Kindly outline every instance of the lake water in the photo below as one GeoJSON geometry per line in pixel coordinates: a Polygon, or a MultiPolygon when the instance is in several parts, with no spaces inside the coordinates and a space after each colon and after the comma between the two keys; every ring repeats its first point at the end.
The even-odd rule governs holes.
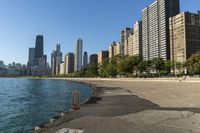
{"type": "Polygon", "coordinates": [[[71,108],[70,107],[73,90],[77,90],[81,92],[81,98],[83,102],[90,97],[92,93],[91,87],[85,85],[67,81],[63,80],[48,80],[34,79],[12,78],[0,78],[0,133],[18,133],[23,131],[26,132],[31,132],[35,126],[45,122],[49,122],[49,118],[61,113],[63,110],[71,108]]]}

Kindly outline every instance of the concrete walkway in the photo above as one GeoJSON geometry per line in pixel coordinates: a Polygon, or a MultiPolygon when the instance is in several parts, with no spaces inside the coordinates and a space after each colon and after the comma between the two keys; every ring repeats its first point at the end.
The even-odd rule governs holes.
{"type": "Polygon", "coordinates": [[[91,84],[96,86],[97,90],[93,98],[90,99],[87,104],[82,107],[81,109],[63,117],[51,124],[45,125],[43,130],[39,130],[38,132],[50,133],[54,133],[62,128],[73,128],[78,129],[85,130],[85,133],[200,133],[200,83],[196,82],[173,82],[165,81],[159,82],[145,81],[105,80],[100,80],[96,79],[91,80],[87,79],[73,79],[73,81],[79,81],[91,84]]]}

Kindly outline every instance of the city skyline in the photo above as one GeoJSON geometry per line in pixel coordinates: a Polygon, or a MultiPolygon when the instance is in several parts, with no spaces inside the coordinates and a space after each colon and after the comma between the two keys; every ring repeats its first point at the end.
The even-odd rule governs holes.
{"type": "MultiPolygon", "coordinates": [[[[107,3],[104,1],[98,2],[98,4],[95,2],[89,1],[85,3],[78,0],[74,2],[68,2],[60,1],[56,3],[50,2],[49,3],[41,2],[40,5],[37,5],[37,1],[32,1],[28,2],[22,1],[17,3],[14,1],[9,0],[0,2],[0,16],[3,21],[0,22],[0,28],[4,30],[0,30],[0,59],[6,64],[13,62],[13,61],[19,63],[26,64],[28,59],[28,48],[33,46],[35,42],[34,37],[39,34],[44,35],[44,53],[47,53],[48,61],[50,63],[50,56],[52,49],[54,49],[56,43],[61,43],[61,52],[65,53],[69,52],[74,51],[74,46],[76,38],[82,38],[84,41],[84,47],[83,51],[88,51],[88,55],[95,53],[102,50],[107,50],[110,44],[114,41],[120,41],[120,31],[126,27],[132,27],[136,20],[141,20],[141,10],[153,2],[154,0],[143,1],[135,3],[135,2],[127,0],[125,3],[113,1],[112,0],[107,3]],[[110,5],[117,7],[121,6],[120,4],[126,5],[123,12],[119,11],[112,11],[110,5]],[[80,9],[86,9],[82,12],[79,10],[70,15],[71,11],[74,6],[82,7],[80,9]],[[84,26],[80,26],[77,21],[70,29],[69,26],[77,20],[80,20],[84,26]],[[55,8],[62,8],[58,11],[49,9],[55,4],[55,8]],[[71,5],[73,6],[67,11],[70,11],[66,13],[65,6],[68,6],[71,5]],[[68,19],[64,18],[65,15],[72,19],[70,23],[68,19]],[[13,11],[18,10],[14,13],[9,11],[9,8],[13,8],[13,11]],[[93,18],[94,16],[98,16],[96,21],[93,18]],[[47,5],[47,9],[43,9],[44,5],[47,5]],[[54,18],[59,19],[56,21],[50,21],[54,19],[54,18]],[[100,9],[105,5],[105,10],[100,9]],[[23,8],[17,10],[19,6],[23,8]],[[101,19],[106,19],[107,23],[101,19]],[[33,10],[37,7],[38,11],[33,10]],[[94,13],[90,13],[90,11],[94,11],[94,13]],[[41,23],[37,22],[41,19],[41,23]],[[46,21],[51,22],[45,24],[46,21]],[[87,9],[84,7],[91,7],[87,9]],[[30,23],[25,24],[26,21],[30,23]],[[87,21],[82,18],[88,19],[87,21]],[[109,14],[105,14],[106,11],[109,14]],[[15,20],[12,23],[13,18],[15,20]],[[12,16],[15,14],[17,16],[12,16]],[[31,7],[30,9],[27,7],[31,7]],[[60,15],[57,13],[61,13],[60,15]],[[32,17],[30,20],[30,16],[32,17]],[[23,20],[27,20],[23,22],[23,20]]],[[[198,6],[200,2],[193,0],[193,2],[186,1],[180,0],[181,6],[181,12],[186,11],[196,12],[199,8],[198,6]]]]}

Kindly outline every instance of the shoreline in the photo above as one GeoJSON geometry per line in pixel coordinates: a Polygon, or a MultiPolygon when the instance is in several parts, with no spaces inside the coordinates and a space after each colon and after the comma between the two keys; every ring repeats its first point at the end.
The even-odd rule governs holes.
{"type": "Polygon", "coordinates": [[[50,78],[31,78],[34,79],[45,79],[60,80],[65,80],[75,82],[82,82],[84,85],[85,81],[84,83],[85,79],[87,81],[97,81],[95,80],[104,81],[125,81],[129,82],[133,81],[131,82],[137,81],[135,82],[141,81],[156,82],[160,81],[161,82],[200,82],[200,78],[196,78],[184,77],[174,78],[176,77],[168,78],[70,78],[56,77],[52,77],[50,78]]]}
{"type": "Polygon", "coordinates": [[[189,132],[196,133],[200,130],[199,125],[195,125],[196,121],[198,123],[200,116],[200,102],[199,95],[200,90],[198,89],[199,83],[199,79],[192,81],[169,80],[163,80],[159,83],[160,79],[153,80],[153,83],[151,80],[131,79],[117,79],[71,78],[53,78],[59,80],[65,80],[88,85],[95,88],[94,93],[87,103],[82,105],[80,110],[68,113],[68,112],[58,119],[52,123],[45,125],[43,129],[32,132],[35,133],[54,133],[59,130],[63,128],[81,129],[88,133],[109,133],[113,132],[118,133],[124,132],[128,133],[132,133],[134,129],[134,131],[144,133],[148,132],[151,133],[162,133],[163,129],[167,132],[176,133],[187,133],[189,132]],[[167,122],[165,125],[165,121],[167,122]]]}
{"type": "MultiPolygon", "coordinates": [[[[38,130],[34,130],[33,133],[41,133],[45,132],[50,133],[54,133],[54,132],[59,130],[54,129],[61,125],[65,123],[69,123],[70,121],[78,119],[78,118],[86,116],[83,112],[83,114],[80,112],[79,111],[83,109],[88,105],[95,106],[94,104],[98,104],[98,102],[102,100],[102,96],[100,96],[105,94],[102,89],[102,88],[95,85],[91,83],[82,81],[80,80],[74,80],[62,78],[51,78],[49,79],[55,80],[65,80],[70,82],[74,82],[79,84],[83,84],[89,86],[92,90],[93,91],[91,96],[85,103],[84,101],[82,105],[81,103],[81,107],[79,110],[75,110],[71,109],[69,111],[67,110],[63,111],[60,116],[55,116],[52,118],[50,118],[50,122],[46,123],[43,124],[35,128],[38,130]],[[52,129],[54,131],[48,131],[52,129]],[[77,114],[79,116],[74,116],[77,114]],[[53,119],[52,123],[51,120],[51,119],[53,119]],[[57,119],[54,119],[55,118],[57,119]]],[[[108,116],[117,116],[125,113],[124,112],[124,111],[120,112],[117,112],[113,114],[109,114],[108,116]]],[[[125,90],[125,91],[127,94],[128,95],[132,95],[131,93],[125,90]]],[[[101,114],[99,115],[103,117],[104,115],[107,116],[104,112],[103,114],[99,113],[101,114]]],[[[132,111],[128,110],[128,112],[124,114],[127,114],[132,111]]],[[[151,102],[150,101],[146,101],[149,102],[151,105],[151,102]]],[[[109,113],[113,113],[112,111],[109,113]]],[[[105,88],[106,90],[108,89],[106,88],[105,88]]],[[[117,90],[119,89],[118,87],[117,90]]],[[[48,79],[50,78],[46,78],[48,79]]],[[[122,89],[121,87],[120,89],[122,89]]],[[[111,98],[110,100],[112,100],[111,98]]],[[[95,115],[94,113],[93,115],[95,115]]]]}
{"type": "MultiPolygon", "coordinates": [[[[79,83],[79,82],[84,84],[86,82],[84,82],[85,80],[90,81],[97,81],[95,80],[102,81],[117,81],[134,82],[141,82],[139,81],[144,82],[144,81],[149,82],[190,82],[195,83],[200,82],[200,78],[196,77],[197,78],[193,77],[189,77],[185,76],[187,77],[163,77],[147,78],[105,78],[97,77],[93,78],[83,77],[71,77],[73,78],[65,77],[0,77],[1,78],[16,78],[33,79],[42,79],[59,80],[66,80],[79,83]]],[[[91,84],[86,84],[89,85],[91,84]]]]}
{"type": "MultiPolygon", "coordinates": [[[[78,110],[71,109],[67,109],[63,111],[59,114],[61,115],[56,115],[48,119],[50,120],[47,122],[42,123],[37,126],[37,124],[34,128],[32,132],[35,133],[40,133],[44,131],[45,129],[46,128],[48,128],[51,124],[52,123],[62,118],[63,117],[68,117],[65,115],[71,115],[69,114],[78,110]],[[47,126],[48,126],[48,127],[45,127],[47,126]]],[[[91,84],[79,81],[73,81],[67,80],[65,81],[72,82],[79,84],[85,85],[91,88],[92,94],[90,97],[81,103],[81,106],[89,102],[90,102],[90,101],[92,97],[96,97],[97,96],[96,93],[98,93],[95,86],[91,84]]],[[[41,79],[56,80],[62,80],[64,79],[52,78],[30,78],[33,79],[41,79]]]]}

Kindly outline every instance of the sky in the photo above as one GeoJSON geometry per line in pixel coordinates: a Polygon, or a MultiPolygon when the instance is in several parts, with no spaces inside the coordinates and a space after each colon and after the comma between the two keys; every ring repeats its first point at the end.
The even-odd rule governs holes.
{"type": "MultiPolygon", "coordinates": [[[[13,62],[13,61],[19,63],[26,64],[28,59],[28,47],[35,47],[35,38],[37,34],[44,35],[44,52],[48,57],[48,61],[50,61],[50,54],[55,48],[57,43],[61,44],[61,51],[65,54],[68,52],[74,52],[75,45],[77,38],[82,38],[84,42],[84,50],[91,54],[95,53],[101,50],[107,50],[112,42],[120,40],[120,31],[126,27],[132,27],[136,20],[141,20],[141,11],[155,0],[0,0],[0,59],[6,64],[13,62]]],[[[200,0],[180,0],[181,6],[181,11],[188,11],[195,12],[200,9],[200,0]]]]}

